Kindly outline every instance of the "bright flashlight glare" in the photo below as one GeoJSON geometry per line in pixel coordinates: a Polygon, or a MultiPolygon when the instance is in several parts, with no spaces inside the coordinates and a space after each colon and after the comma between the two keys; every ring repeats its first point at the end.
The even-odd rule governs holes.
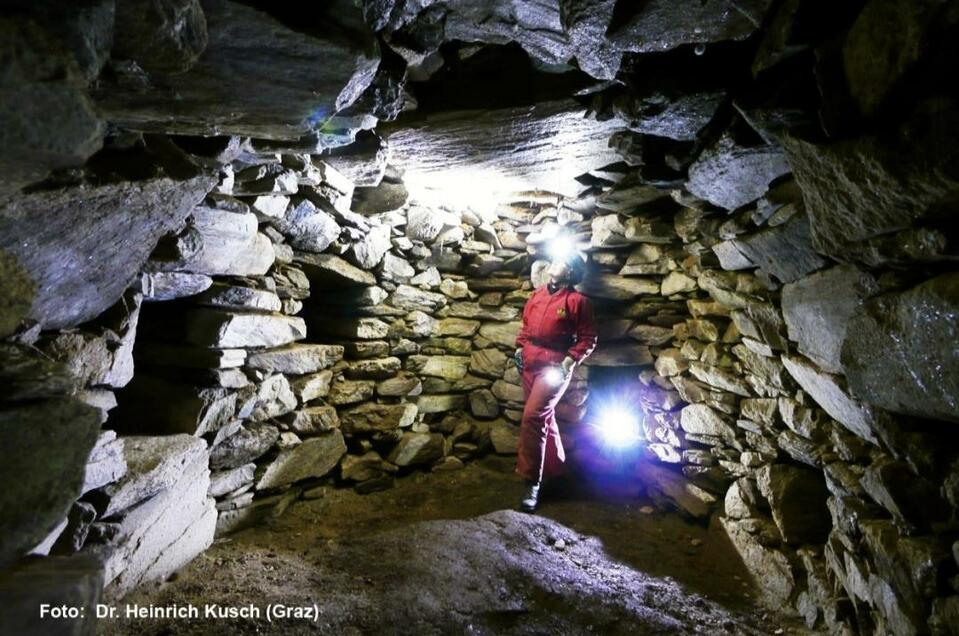
{"type": "Polygon", "coordinates": [[[575,249],[575,244],[572,236],[561,234],[551,239],[548,247],[548,251],[551,258],[555,260],[565,260],[575,249]]]}
{"type": "Polygon", "coordinates": [[[622,406],[607,407],[600,415],[599,420],[600,432],[607,443],[612,446],[623,447],[636,443],[640,437],[640,430],[639,419],[635,413],[622,406]]]}
{"type": "Polygon", "coordinates": [[[558,386],[564,381],[564,373],[558,368],[552,367],[544,372],[544,380],[549,384],[553,386],[558,386]]]}

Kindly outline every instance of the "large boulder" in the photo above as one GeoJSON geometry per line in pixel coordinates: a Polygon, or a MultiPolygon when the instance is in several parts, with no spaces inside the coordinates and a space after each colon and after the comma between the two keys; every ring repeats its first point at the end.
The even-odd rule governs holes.
{"type": "Polygon", "coordinates": [[[39,543],[65,519],[72,503],[80,496],[84,481],[87,460],[96,441],[100,425],[100,411],[71,398],[58,398],[27,402],[0,410],[0,447],[5,448],[6,458],[0,465],[0,481],[4,486],[0,491],[0,568],[5,568],[39,543]]]}
{"type": "Polygon", "coordinates": [[[906,291],[879,296],[857,307],[850,317],[841,346],[841,362],[851,389],[861,399],[891,411],[955,422],[959,421],[959,327],[959,274],[952,273],[939,276],[906,291]]]}
{"type": "MultiPolygon", "coordinates": [[[[87,158],[100,149],[106,129],[87,93],[82,71],[60,35],[47,31],[32,20],[21,17],[5,16],[0,23],[3,45],[4,73],[0,85],[0,118],[5,124],[0,132],[0,202],[24,186],[42,180],[53,170],[81,165],[87,158]]],[[[108,7],[105,16],[102,11],[85,27],[89,33],[110,37],[112,29],[108,7]],[[106,26],[106,34],[96,28],[101,25],[106,26]]],[[[79,24],[68,7],[59,7],[57,25],[79,24]]],[[[99,69],[91,69],[94,76],[99,69]]]]}
{"type": "MultiPolygon", "coordinates": [[[[354,102],[371,82],[379,63],[378,50],[358,8],[349,2],[333,2],[307,14],[297,15],[297,28],[265,11],[233,0],[203,0],[201,17],[206,17],[207,46],[188,70],[176,73],[170,68],[177,59],[188,65],[191,50],[200,47],[197,38],[173,38],[168,36],[190,34],[190,29],[160,31],[167,46],[151,46],[149,38],[143,37],[134,52],[145,61],[144,67],[157,69],[146,76],[135,64],[121,67],[115,80],[102,82],[96,95],[97,104],[109,120],[130,129],[197,135],[232,134],[263,138],[295,140],[317,128],[336,112],[354,102]],[[340,37],[345,30],[356,37],[340,37]],[[176,48],[177,42],[191,46],[176,48]]],[[[150,25],[137,22],[138,34],[150,25]]],[[[197,21],[185,22],[180,27],[197,25],[197,21]]]]}
{"type": "MultiPolygon", "coordinates": [[[[88,542],[84,548],[104,558],[108,593],[119,597],[145,582],[164,579],[209,547],[212,542],[217,516],[214,500],[207,496],[210,482],[209,457],[204,440],[184,436],[188,441],[189,453],[177,454],[175,463],[165,475],[163,487],[151,497],[116,515],[102,518],[109,523],[112,530],[98,533],[104,543],[88,542]]],[[[173,459],[160,461],[169,463],[173,459]]]]}
{"type": "Polygon", "coordinates": [[[96,507],[100,518],[112,517],[172,486],[181,478],[185,467],[201,460],[207,461],[209,456],[205,442],[192,436],[182,434],[155,437],[135,436],[123,438],[123,455],[128,469],[121,479],[98,490],[87,497],[96,507]]]}
{"type": "Polygon", "coordinates": [[[141,181],[79,186],[37,191],[19,196],[0,208],[0,250],[14,256],[36,285],[36,294],[28,317],[38,321],[44,329],[55,329],[76,325],[92,319],[114,304],[135,279],[160,237],[180,227],[196,205],[214,185],[213,177],[201,176],[186,180],[155,178],[141,181]]]}
{"type": "Polygon", "coordinates": [[[850,318],[865,299],[878,292],[878,285],[873,277],[851,265],[842,265],[810,275],[784,286],[782,292],[782,311],[790,339],[796,342],[799,351],[830,373],[843,373],[840,352],[850,318]]]}
{"type": "Polygon", "coordinates": [[[758,29],[768,8],[772,4],[771,0],[750,0],[746,2],[738,2],[733,9],[727,3],[710,0],[705,2],[679,3],[669,0],[652,0],[630,10],[624,20],[608,36],[613,45],[624,51],[644,53],[655,53],[685,45],[744,39],[758,29]]]}
{"type": "Polygon", "coordinates": [[[919,129],[932,131],[914,139],[907,149],[872,136],[821,144],[784,136],[783,143],[791,166],[804,197],[814,243],[819,251],[840,261],[868,257],[862,243],[876,237],[905,229],[927,217],[933,217],[954,199],[959,188],[959,177],[956,173],[951,146],[942,140],[950,138],[950,122],[922,122],[919,129]]]}
{"type": "Polygon", "coordinates": [[[815,251],[810,233],[809,221],[805,214],[797,213],[784,223],[763,229],[757,232],[733,241],[739,252],[750,262],[781,283],[793,282],[810,273],[827,265],[828,261],[815,251]]]}
{"type": "Polygon", "coordinates": [[[760,198],[767,190],[771,181],[791,171],[782,148],[773,145],[743,146],[727,133],[713,146],[705,150],[689,169],[688,190],[698,197],[727,210],[734,210],[760,198]]]}

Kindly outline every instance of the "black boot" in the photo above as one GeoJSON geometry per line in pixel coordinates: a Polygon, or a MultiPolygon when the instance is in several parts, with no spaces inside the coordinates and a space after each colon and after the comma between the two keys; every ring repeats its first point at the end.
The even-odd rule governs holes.
{"type": "Polygon", "coordinates": [[[533,512],[537,507],[540,488],[540,483],[538,482],[527,481],[527,491],[520,505],[520,509],[525,512],[533,512]]]}

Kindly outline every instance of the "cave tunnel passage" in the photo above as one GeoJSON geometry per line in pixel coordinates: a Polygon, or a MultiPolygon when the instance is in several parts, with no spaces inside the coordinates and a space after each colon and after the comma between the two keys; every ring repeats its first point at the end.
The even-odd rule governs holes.
{"type": "Polygon", "coordinates": [[[333,1],[316,8],[241,0],[14,0],[1,11],[0,120],[0,634],[556,634],[731,633],[947,635],[959,627],[959,279],[955,212],[959,201],[957,87],[959,12],[954,3],[910,0],[655,0],[333,1]],[[548,358],[564,387],[553,410],[567,473],[544,481],[534,513],[518,510],[527,486],[514,469],[534,424],[519,362],[548,358]],[[548,285],[563,246],[586,264],[573,292],[548,285]],[[542,334],[551,323],[582,331],[561,347],[542,334]]]}

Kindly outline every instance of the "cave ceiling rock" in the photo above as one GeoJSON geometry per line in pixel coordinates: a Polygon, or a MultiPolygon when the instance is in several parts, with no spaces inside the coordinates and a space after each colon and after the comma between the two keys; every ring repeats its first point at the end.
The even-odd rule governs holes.
{"type": "Polygon", "coordinates": [[[110,121],[132,130],[200,135],[233,134],[269,139],[295,140],[320,128],[330,117],[354,103],[372,82],[379,64],[379,52],[371,32],[361,24],[360,10],[345,0],[327,3],[297,31],[265,11],[231,0],[203,0],[208,44],[189,69],[181,73],[159,72],[148,74],[134,61],[115,60],[112,81],[103,81],[95,94],[98,107],[110,121]],[[342,32],[362,35],[356,38],[343,38],[342,32]]]}
{"type": "Polygon", "coordinates": [[[451,0],[444,2],[433,0],[389,0],[381,2],[366,2],[367,15],[384,35],[391,47],[405,59],[410,66],[421,66],[436,54],[442,42],[454,40],[495,44],[517,43],[535,60],[545,67],[564,67],[573,56],[573,50],[561,24],[559,3],[553,0],[451,0]]]}
{"type": "Polygon", "coordinates": [[[847,34],[842,46],[842,64],[849,91],[860,112],[867,117],[875,117],[896,91],[918,92],[917,78],[908,79],[909,74],[924,57],[934,52],[941,39],[959,24],[959,12],[948,3],[920,2],[913,0],[871,0],[866,3],[847,34]],[[894,23],[898,28],[889,28],[894,23]]]}
{"type": "Polygon", "coordinates": [[[620,157],[607,145],[610,134],[621,127],[619,120],[598,121],[584,116],[585,108],[572,100],[558,100],[533,105],[489,110],[448,111],[426,116],[389,129],[387,139],[392,151],[392,165],[403,171],[405,184],[415,196],[429,198],[429,192],[440,193],[439,199],[481,209],[497,203],[492,198],[513,192],[545,191],[575,198],[583,187],[574,178],[588,171],[617,161],[620,157]]]}
{"type": "Polygon", "coordinates": [[[118,0],[116,4],[115,17],[114,43],[112,54],[113,58],[136,60],[139,66],[148,73],[176,73],[188,70],[203,52],[208,43],[207,23],[201,0],[158,0],[147,2],[136,0],[118,0]]]}
{"type": "Polygon", "coordinates": [[[214,177],[198,176],[184,181],[164,177],[99,185],[85,184],[50,190],[39,190],[21,196],[0,208],[0,249],[15,256],[38,287],[29,316],[48,330],[77,325],[95,318],[116,302],[137,276],[160,237],[181,227],[187,217],[214,185],[214,177]]]}
{"type": "Polygon", "coordinates": [[[771,182],[790,172],[790,166],[781,147],[772,144],[744,145],[727,132],[712,146],[704,150],[689,169],[689,177],[686,186],[691,193],[719,207],[732,211],[758,199],[767,191],[771,182]]]}
{"type": "Polygon", "coordinates": [[[690,0],[683,2],[672,0],[655,0],[624,8],[618,17],[615,0],[451,0],[444,2],[433,0],[374,0],[364,3],[367,20],[411,66],[427,67],[426,74],[436,67],[437,50],[445,42],[454,40],[495,44],[518,43],[542,70],[569,70],[569,64],[574,58],[580,69],[598,79],[609,80],[617,76],[624,52],[649,53],[673,49],[682,45],[744,39],[758,29],[772,0],[690,0]]]}
{"type": "Polygon", "coordinates": [[[862,137],[828,143],[815,143],[785,134],[782,141],[797,182],[801,188],[810,220],[812,236],[817,250],[840,261],[869,260],[875,249],[867,243],[873,239],[908,229],[911,225],[948,222],[959,196],[959,172],[956,159],[956,147],[947,140],[954,139],[959,121],[947,111],[937,111],[902,132],[914,137],[907,150],[889,140],[872,137],[862,137]]]}
{"type": "Polygon", "coordinates": [[[659,52],[690,44],[703,44],[731,40],[743,40],[759,28],[772,0],[652,0],[644,3],[623,3],[633,5],[629,14],[607,34],[610,43],[624,52],[647,53],[659,52]]]}
{"type": "Polygon", "coordinates": [[[52,170],[82,165],[87,159],[101,148],[106,128],[87,92],[85,79],[73,56],[61,48],[61,42],[33,21],[22,17],[1,17],[0,24],[4,69],[0,84],[0,117],[5,123],[0,132],[0,202],[22,187],[45,179],[52,170]]]}
{"type": "Polygon", "coordinates": [[[698,134],[712,119],[725,98],[725,92],[721,90],[705,91],[687,91],[667,88],[662,90],[650,90],[625,93],[613,101],[613,109],[620,118],[627,122],[628,128],[634,132],[682,141],[694,141],[698,134]]]}

